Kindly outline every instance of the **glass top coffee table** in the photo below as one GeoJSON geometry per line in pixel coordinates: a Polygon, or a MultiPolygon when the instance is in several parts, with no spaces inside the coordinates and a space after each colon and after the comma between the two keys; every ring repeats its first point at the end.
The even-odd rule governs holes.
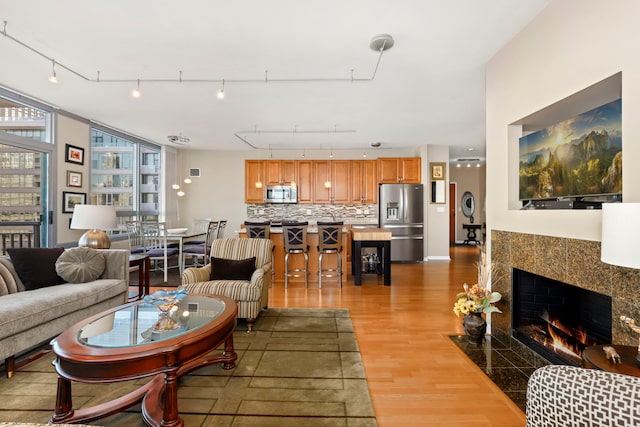
{"type": "Polygon", "coordinates": [[[74,325],[52,341],[52,348],[56,356],[54,364],[59,377],[58,381],[55,413],[51,419],[52,423],[70,423],[87,422],[115,414],[141,401],[144,421],[153,426],[182,426],[183,422],[178,413],[177,396],[177,378],[201,367],[222,362],[224,369],[234,369],[237,356],[233,347],[233,335],[236,325],[237,305],[234,300],[220,296],[189,295],[177,303],[173,309],[164,314],[155,305],[137,301],[117,307],[91,317],[74,325]],[[106,383],[130,380],[146,377],[154,377],[139,389],[112,401],[88,408],[74,410],[72,402],[71,381],[87,383],[106,383]],[[210,352],[224,343],[224,349],[220,354],[210,352]]]}

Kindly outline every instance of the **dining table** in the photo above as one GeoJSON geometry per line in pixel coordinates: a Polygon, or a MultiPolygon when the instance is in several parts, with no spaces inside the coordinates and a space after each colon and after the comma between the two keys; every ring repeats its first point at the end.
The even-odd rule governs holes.
{"type": "Polygon", "coordinates": [[[178,254],[178,264],[181,277],[184,270],[184,264],[183,249],[186,242],[193,240],[197,238],[203,238],[197,240],[204,240],[206,236],[206,231],[203,231],[191,229],[179,228],[181,229],[166,229],[166,241],[178,242],[179,253],[178,254]]]}

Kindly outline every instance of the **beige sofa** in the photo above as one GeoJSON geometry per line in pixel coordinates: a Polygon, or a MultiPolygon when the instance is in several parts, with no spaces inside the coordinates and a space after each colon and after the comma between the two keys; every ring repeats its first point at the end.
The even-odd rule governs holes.
{"type": "Polygon", "coordinates": [[[255,256],[256,260],[249,280],[211,280],[212,266],[211,262],[204,267],[196,268],[188,268],[184,272],[180,289],[185,289],[192,294],[212,294],[225,296],[234,299],[238,305],[238,318],[246,318],[249,331],[251,331],[253,323],[262,309],[268,307],[268,299],[271,277],[273,244],[271,240],[264,239],[230,238],[214,239],[210,253],[212,258],[231,260],[245,260],[255,256]]]}
{"type": "Polygon", "coordinates": [[[5,369],[8,377],[12,377],[15,367],[15,356],[39,345],[56,336],[72,325],[90,316],[127,302],[128,292],[129,273],[128,250],[101,250],[106,260],[105,270],[98,279],[90,282],[73,284],[68,283],[31,290],[25,290],[24,286],[17,274],[9,257],[0,257],[0,360],[5,358],[5,369]]]}

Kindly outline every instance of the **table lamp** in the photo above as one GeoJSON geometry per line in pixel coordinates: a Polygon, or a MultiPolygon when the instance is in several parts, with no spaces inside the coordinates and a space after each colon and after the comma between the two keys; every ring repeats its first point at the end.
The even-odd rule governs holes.
{"type": "Polygon", "coordinates": [[[70,228],[73,229],[84,229],[88,230],[81,236],[77,244],[82,247],[88,247],[96,249],[106,249],[110,248],[110,240],[107,234],[102,230],[117,228],[115,206],[99,205],[81,205],[75,205],[70,228]]]}
{"type": "MultiPolygon", "coordinates": [[[[640,217],[640,203],[602,203],[602,210],[601,260],[606,263],[627,268],[640,269],[640,229],[633,226],[636,219],[640,217]]],[[[634,332],[640,333],[640,328],[636,327],[634,320],[625,316],[621,316],[621,320],[631,327],[634,332]]],[[[640,340],[637,359],[637,362],[640,366],[640,340]]]]}

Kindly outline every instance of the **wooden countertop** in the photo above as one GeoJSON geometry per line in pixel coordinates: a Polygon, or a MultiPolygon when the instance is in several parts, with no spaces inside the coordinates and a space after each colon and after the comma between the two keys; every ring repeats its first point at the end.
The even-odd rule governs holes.
{"type": "Polygon", "coordinates": [[[370,229],[364,229],[352,230],[352,239],[362,241],[375,241],[392,240],[392,232],[380,228],[370,229]]]}

